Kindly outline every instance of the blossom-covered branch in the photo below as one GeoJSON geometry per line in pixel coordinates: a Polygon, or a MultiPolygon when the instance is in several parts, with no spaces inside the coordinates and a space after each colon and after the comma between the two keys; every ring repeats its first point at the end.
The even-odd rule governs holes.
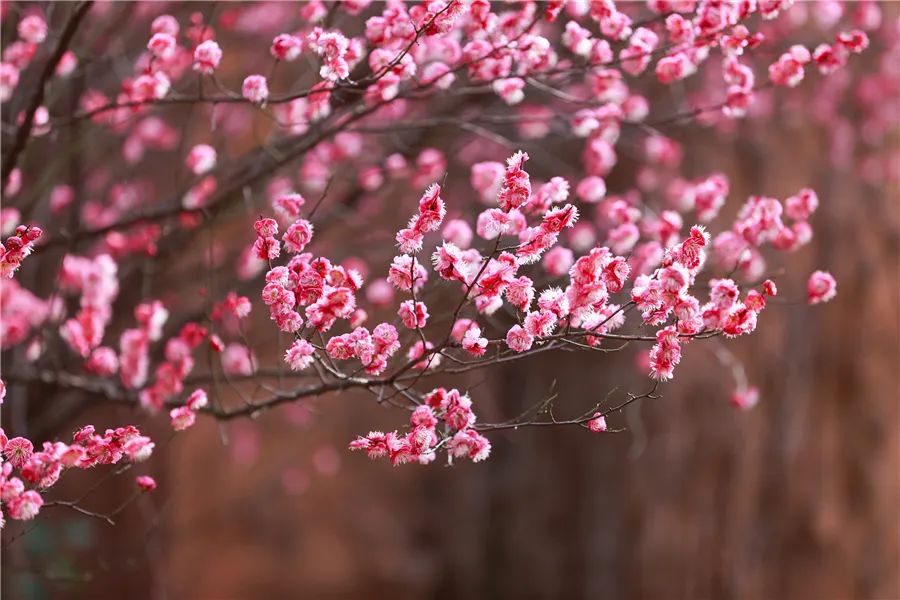
{"type": "MultiPolygon", "coordinates": [[[[138,419],[164,418],[177,433],[190,430],[200,415],[227,422],[305,400],[352,390],[397,414],[397,430],[364,432],[348,446],[397,464],[489,458],[491,432],[530,426],[578,426],[598,434],[629,404],[658,396],[696,344],[715,344],[723,376],[735,379],[734,405],[749,409],[759,397],[726,343],[759,327],[783,280],[793,289],[791,269],[769,266],[810,243],[820,197],[807,187],[784,199],[760,195],[735,199],[727,175],[684,163],[692,148],[663,132],[672,124],[706,127],[711,134],[764,126],[806,93],[817,100],[817,118],[828,123],[847,102],[870,119],[864,141],[897,117],[878,107],[879,93],[891,87],[892,66],[884,60],[858,94],[847,94],[848,65],[876,52],[896,52],[898,41],[875,3],[846,4],[838,17],[789,1],[652,0],[642,3],[557,1],[498,4],[483,0],[349,1],[331,4],[314,1],[270,5],[271,23],[254,16],[252,5],[228,5],[205,15],[189,6],[127,5],[78,3],[58,31],[51,31],[39,6],[26,4],[17,18],[17,39],[5,43],[0,68],[0,102],[23,112],[5,120],[0,255],[3,376],[19,406],[32,387],[130,407],[138,419]],[[553,352],[613,353],[633,350],[646,391],[575,400],[549,395],[521,415],[490,422],[480,417],[486,400],[467,387],[467,374],[553,352]],[[116,10],[130,11],[135,42],[116,46],[82,40],[81,29],[116,10]],[[824,25],[810,30],[801,24],[814,17],[824,25]],[[33,70],[37,88],[24,85],[33,70]]],[[[117,512],[94,512],[75,500],[43,501],[43,495],[66,469],[141,462],[155,446],[135,425],[108,428],[102,435],[86,424],[68,441],[46,441],[38,452],[25,432],[3,442],[2,509],[12,520],[32,519],[43,505],[63,506],[109,522],[117,512]]],[[[824,269],[803,277],[808,304],[835,298],[837,281],[824,269]]],[[[839,155],[854,134],[843,129],[832,137],[839,155]]],[[[137,491],[151,491],[156,483],[142,475],[137,491]]]]}

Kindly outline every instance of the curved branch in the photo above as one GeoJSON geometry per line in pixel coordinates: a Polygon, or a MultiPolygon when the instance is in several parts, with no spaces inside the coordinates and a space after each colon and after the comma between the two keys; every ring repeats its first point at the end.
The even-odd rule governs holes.
{"type": "Polygon", "coordinates": [[[45,64],[38,80],[37,87],[26,111],[22,124],[17,127],[15,137],[9,152],[4,158],[0,175],[0,189],[5,190],[10,176],[27,144],[33,125],[35,113],[42,103],[44,99],[46,84],[52,76],[75,34],[81,22],[93,3],[93,0],[87,0],[76,6],[63,31],[52,54],[45,64]]]}

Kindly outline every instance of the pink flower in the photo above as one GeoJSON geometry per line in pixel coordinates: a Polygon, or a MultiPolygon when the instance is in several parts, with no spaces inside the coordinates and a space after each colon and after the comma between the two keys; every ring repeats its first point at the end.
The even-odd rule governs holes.
{"type": "Polygon", "coordinates": [[[405,228],[398,231],[395,238],[401,252],[408,254],[416,253],[422,249],[424,236],[422,231],[414,228],[405,228]]]}
{"type": "Polygon", "coordinates": [[[348,77],[350,68],[346,58],[350,49],[350,42],[343,34],[336,32],[325,32],[317,28],[308,36],[307,40],[311,48],[324,59],[324,63],[320,70],[320,76],[331,81],[336,81],[348,77]]]}
{"type": "Polygon", "coordinates": [[[144,475],[141,476],[136,477],[135,481],[138,488],[143,492],[150,492],[156,490],[157,484],[153,477],[144,475]]]}
{"type": "Polygon", "coordinates": [[[507,332],[506,341],[508,347],[518,353],[524,352],[530,349],[534,341],[534,337],[519,325],[515,325],[507,332]]]}
{"type": "Polygon", "coordinates": [[[582,158],[589,174],[599,177],[606,177],[615,165],[618,160],[615,149],[612,145],[601,136],[596,136],[590,140],[585,148],[582,158]]]}
{"type": "Polygon", "coordinates": [[[277,239],[273,236],[263,236],[258,236],[253,245],[253,252],[256,257],[263,261],[270,261],[279,257],[281,252],[281,246],[277,239]]]}
{"type": "Polygon", "coordinates": [[[477,357],[485,354],[488,344],[488,340],[481,335],[481,329],[477,325],[473,325],[464,333],[462,340],[462,347],[470,354],[477,357]]]}
{"type": "Polygon", "coordinates": [[[123,332],[120,341],[120,352],[119,363],[121,380],[125,386],[132,389],[141,387],[146,380],[149,363],[148,353],[150,340],[145,332],[139,329],[130,329],[123,332]]]}
{"type": "Polygon", "coordinates": [[[658,61],[656,68],[656,75],[660,82],[664,84],[670,84],[675,81],[683,79],[691,75],[696,72],[697,68],[687,55],[679,52],[671,56],[664,57],[658,61]]]}
{"type": "Polygon", "coordinates": [[[5,480],[0,486],[0,499],[4,502],[8,503],[13,499],[21,495],[25,490],[24,483],[17,477],[12,477],[5,480]]]}
{"type": "Polygon", "coordinates": [[[590,431],[597,433],[603,432],[607,431],[607,425],[605,417],[599,412],[597,412],[592,416],[594,417],[587,422],[587,426],[590,431]]]}
{"type": "Polygon", "coordinates": [[[146,332],[150,340],[155,341],[159,340],[162,335],[162,328],[168,319],[169,313],[165,308],[162,302],[156,301],[139,304],[135,310],[135,316],[142,329],[146,332]]]}
{"type": "Polygon", "coordinates": [[[867,34],[863,31],[857,29],[852,31],[839,33],[836,37],[837,44],[848,51],[854,53],[859,53],[865,50],[869,45],[869,39],[867,34]]]}
{"type": "Polygon", "coordinates": [[[435,271],[444,279],[465,282],[468,280],[469,265],[465,260],[462,251],[451,242],[444,242],[432,255],[432,261],[435,271]]]}
{"type": "Polygon", "coordinates": [[[3,61],[0,65],[0,102],[7,102],[12,96],[13,92],[17,86],[19,81],[19,69],[14,65],[3,61]]]}
{"type": "Polygon", "coordinates": [[[840,46],[831,46],[827,44],[821,44],[815,48],[812,57],[821,74],[830,74],[842,67],[846,64],[848,57],[846,50],[840,46]]]}
{"type": "Polygon", "coordinates": [[[269,94],[266,78],[260,75],[250,75],[245,78],[242,85],[242,94],[245,99],[252,103],[260,105],[265,104],[269,94]]]}
{"type": "Polygon", "coordinates": [[[444,201],[440,196],[441,186],[437,184],[432,184],[425,191],[419,201],[418,212],[418,216],[414,217],[414,228],[419,231],[424,232],[436,231],[440,226],[446,214],[446,210],[444,201]]]}
{"type": "Polygon", "coordinates": [[[171,425],[175,431],[182,431],[190,427],[195,423],[196,417],[194,411],[187,406],[173,408],[170,412],[171,425]]]}
{"type": "Polygon", "coordinates": [[[418,426],[430,428],[436,427],[438,420],[435,416],[432,407],[425,405],[418,405],[410,417],[410,424],[413,426],[418,426]]]}
{"type": "Polygon", "coordinates": [[[219,65],[222,58],[222,51],[219,45],[213,40],[206,40],[198,45],[194,52],[194,56],[193,69],[204,74],[211,75],[219,65]]]}
{"type": "Polygon", "coordinates": [[[446,213],[444,202],[440,195],[441,188],[436,183],[427,188],[419,202],[418,214],[414,215],[409,222],[408,227],[401,230],[397,233],[396,238],[400,251],[406,254],[416,253],[422,249],[423,238],[425,233],[437,230],[440,226],[446,213]]]}
{"type": "Polygon", "coordinates": [[[156,445],[151,441],[149,437],[137,435],[127,441],[122,448],[124,452],[133,463],[142,462],[150,457],[156,445]]]}
{"type": "Polygon", "coordinates": [[[410,300],[402,302],[398,311],[398,315],[405,326],[410,329],[416,329],[425,327],[429,316],[427,306],[422,302],[414,302],[410,300]]]}
{"type": "Polygon", "coordinates": [[[617,40],[623,40],[629,37],[632,33],[632,19],[625,14],[618,11],[613,7],[609,10],[600,14],[600,29],[604,36],[617,40]]]}
{"type": "Polygon", "coordinates": [[[805,188],[796,195],[790,197],[785,200],[785,213],[791,218],[798,221],[807,221],[818,207],[818,198],[816,192],[811,189],[805,188]]]}
{"type": "Polygon", "coordinates": [[[744,410],[748,410],[756,405],[759,399],[759,390],[755,387],[744,387],[736,390],[729,399],[734,407],[744,410]]]}
{"type": "Polygon", "coordinates": [[[41,44],[46,38],[48,30],[45,20],[40,15],[28,15],[19,22],[17,29],[19,36],[28,43],[35,44],[41,44]]]}
{"type": "Polygon", "coordinates": [[[787,52],[781,55],[777,61],[769,66],[768,72],[770,81],[775,84],[790,87],[795,87],[804,79],[804,67],[811,59],[809,51],[801,46],[794,46],[787,52]]]}
{"type": "Polygon", "coordinates": [[[210,347],[216,352],[220,353],[224,352],[225,348],[225,344],[218,335],[212,334],[209,338],[210,347]]]}
{"type": "Polygon", "coordinates": [[[757,311],[753,310],[743,303],[737,303],[730,311],[724,320],[721,326],[723,333],[728,337],[733,337],[753,332],[757,324],[757,311]]]}
{"type": "Polygon", "coordinates": [[[750,290],[747,294],[746,298],[744,302],[745,306],[751,310],[759,313],[765,308],[766,304],[765,294],[755,290],[750,290]]]}
{"type": "Polygon", "coordinates": [[[520,103],[524,98],[524,90],[525,82],[521,78],[516,77],[512,78],[500,79],[493,80],[492,87],[495,93],[508,105],[512,106],[520,103]]]}
{"type": "MultiPolygon", "coordinates": [[[[56,483],[62,470],[62,463],[56,456],[55,448],[52,452],[44,451],[33,454],[26,464],[22,466],[21,471],[22,477],[42,488],[50,487],[56,483]]],[[[114,462],[118,461],[121,453],[115,452],[107,462],[114,462]]]]}
{"type": "Polygon", "coordinates": [[[155,34],[158,33],[165,33],[174,37],[178,36],[180,29],[179,23],[175,17],[168,14],[164,14],[155,18],[151,24],[151,32],[155,34]]]}
{"type": "Polygon", "coordinates": [[[17,520],[30,520],[37,516],[43,504],[43,499],[36,491],[28,490],[7,502],[6,507],[11,518],[17,520]]]}
{"type": "Polygon", "coordinates": [[[486,203],[493,201],[499,192],[504,178],[504,167],[502,163],[496,162],[481,162],[472,164],[470,178],[470,182],[472,186],[479,194],[482,201],[486,203]]]}
{"type": "Polygon", "coordinates": [[[473,429],[465,429],[456,433],[450,440],[447,445],[448,451],[453,457],[468,457],[474,462],[479,462],[486,459],[490,455],[491,449],[491,444],[486,438],[473,429]]]}
{"type": "Polygon", "coordinates": [[[681,347],[677,336],[677,332],[674,326],[669,326],[658,331],[656,335],[657,342],[650,351],[650,365],[651,373],[654,379],[664,381],[673,377],[675,368],[681,360],[681,347]]]}
{"type": "Polygon", "coordinates": [[[367,436],[360,436],[348,445],[351,450],[366,450],[367,454],[370,459],[376,459],[389,455],[391,445],[392,447],[397,439],[396,431],[386,434],[379,431],[370,431],[367,436]]]}
{"type": "Polygon", "coordinates": [[[829,301],[836,296],[836,282],[834,278],[830,273],[823,271],[816,271],[810,275],[807,284],[807,291],[808,303],[812,305],[829,301]]]}
{"type": "Polygon", "coordinates": [[[692,22],[686,19],[680,14],[674,13],[667,16],[665,22],[670,41],[677,44],[694,42],[694,26],[692,22]]]}
{"type": "Polygon", "coordinates": [[[569,297],[564,291],[559,288],[548,288],[542,292],[538,300],[538,305],[541,310],[551,313],[558,318],[564,318],[569,315],[570,309],[569,297]]]}
{"type": "Polygon", "coordinates": [[[472,409],[472,402],[468,395],[463,395],[456,389],[452,389],[448,393],[446,398],[442,405],[445,411],[444,419],[448,426],[454,429],[462,430],[475,424],[476,417],[472,409]]]}
{"type": "Polygon", "coordinates": [[[557,321],[556,315],[552,311],[543,309],[539,311],[529,313],[524,320],[524,327],[526,332],[530,335],[536,337],[543,337],[551,334],[556,325],[557,321]]]}
{"type": "Polygon", "coordinates": [[[386,279],[381,278],[371,281],[366,287],[366,300],[376,307],[383,307],[389,305],[393,300],[395,292],[390,283],[386,279]]]}
{"type": "MultiPolygon", "coordinates": [[[[246,318],[250,313],[252,309],[252,305],[248,297],[240,296],[233,292],[229,292],[223,301],[219,306],[220,307],[238,319],[246,318]]],[[[194,346],[198,345],[202,339],[206,334],[204,331],[194,338],[194,343],[190,344],[194,346]]]]}
{"type": "Polygon", "coordinates": [[[152,36],[146,47],[159,59],[168,60],[174,56],[177,43],[175,39],[172,35],[165,33],[157,33],[152,36]]]}
{"type": "Polygon", "coordinates": [[[208,397],[206,391],[201,388],[197,388],[191,393],[186,402],[186,406],[191,409],[189,410],[196,411],[201,409],[208,405],[208,397]]]}
{"type": "Polygon", "coordinates": [[[424,285],[428,278],[427,272],[424,268],[416,259],[409,255],[404,254],[395,257],[390,266],[389,273],[387,280],[397,288],[404,291],[409,291],[413,286],[413,280],[415,280],[415,288],[417,291],[424,285]]]}
{"type": "Polygon", "coordinates": [[[271,203],[276,215],[277,219],[281,224],[286,226],[297,220],[300,216],[301,208],[305,205],[306,201],[302,195],[295,193],[284,193],[277,196],[271,203]]]}
{"type": "Polygon", "coordinates": [[[314,230],[312,223],[304,219],[299,219],[289,226],[283,237],[285,252],[297,254],[302,252],[312,239],[314,230]]]}
{"type": "Polygon", "coordinates": [[[452,219],[447,222],[441,233],[444,240],[449,241],[461,249],[465,249],[469,247],[472,241],[473,236],[473,232],[468,222],[462,219],[452,219]]]}
{"type": "Polygon", "coordinates": [[[498,200],[500,208],[505,212],[521,207],[531,199],[531,187],[529,175],[522,167],[529,157],[527,153],[519,151],[507,160],[507,166],[498,200]]]}
{"type": "Polygon", "coordinates": [[[297,37],[289,34],[280,34],[274,38],[270,48],[270,52],[274,58],[289,62],[295,60],[301,54],[303,47],[303,40],[297,37]]]}
{"type": "Polygon", "coordinates": [[[21,437],[16,437],[9,440],[3,449],[3,453],[7,459],[14,467],[19,468],[23,466],[31,457],[33,453],[33,446],[32,442],[25,438],[21,437]]]}
{"type": "Polygon", "coordinates": [[[186,166],[196,175],[201,175],[206,173],[213,169],[216,165],[217,159],[217,154],[214,148],[206,144],[198,144],[191,149],[186,160],[186,166]]]}
{"type": "Polygon", "coordinates": [[[505,290],[505,295],[508,302],[509,302],[520,311],[527,312],[535,296],[533,281],[525,275],[510,281],[505,290]]]}
{"type": "Polygon", "coordinates": [[[356,298],[352,289],[343,286],[337,287],[325,286],[321,295],[314,303],[307,307],[306,314],[309,324],[324,332],[331,328],[337,319],[345,319],[350,317],[356,308],[356,298]]]}
{"type": "Polygon", "coordinates": [[[567,273],[574,261],[574,254],[570,249],[559,246],[549,251],[544,257],[543,261],[543,265],[548,274],[554,277],[559,277],[567,273]]]}
{"type": "Polygon", "coordinates": [[[410,361],[415,361],[420,358],[425,357],[424,359],[415,363],[413,368],[420,370],[432,369],[437,367],[441,361],[441,357],[439,353],[432,352],[434,345],[427,341],[424,343],[420,340],[411,346],[406,355],[410,361]]]}
{"type": "Polygon", "coordinates": [[[427,464],[433,461],[435,456],[432,449],[438,443],[438,436],[433,427],[417,426],[411,429],[407,435],[405,440],[408,446],[410,455],[409,462],[417,461],[421,464],[427,464]]]}
{"type": "Polygon", "coordinates": [[[250,375],[253,371],[253,364],[250,349],[239,343],[228,343],[222,351],[222,367],[226,374],[233,375],[250,375]]]}
{"type": "Polygon", "coordinates": [[[119,365],[118,358],[114,350],[108,347],[98,347],[93,351],[88,359],[85,363],[85,371],[103,376],[109,376],[114,374],[118,371],[119,365]]]}
{"type": "Polygon", "coordinates": [[[254,224],[254,229],[259,237],[272,237],[278,234],[278,224],[274,219],[268,218],[263,218],[258,220],[254,224]]]}
{"type": "Polygon", "coordinates": [[[312,365],[315,348],[307,341],[303,339],[299,339],[292,344],[288,349],[285,354],[284,360],[290,367],[294,371],[300,371],[305,369],[312,365]]]}
{"type": "Polygon", "coordinates": [[[422,69],[422,82],[426,84],[432,85],[442,90],[449,89],[455,81],[456,77],[449,66],[445,63],[439,62],[431,62],[422,69]]]}
{"type": "Polygon", "coordinates": [[[562,36],[562,44],[573,53],[585,57],[589,56],[592,48],[592,39],[591,32],[583,27],[573,20],[566,23],[565,31],[562,36]]]}
{"type": "Polygon", "coordinates": [[[132,86],[132,100],[136,102],[148,102],[152,100],[163,98],[168,92],[171,86],[169,78],[162,71],[158,71],[152,75],[148,74],[139,76],[134,82],[132,86]]]}

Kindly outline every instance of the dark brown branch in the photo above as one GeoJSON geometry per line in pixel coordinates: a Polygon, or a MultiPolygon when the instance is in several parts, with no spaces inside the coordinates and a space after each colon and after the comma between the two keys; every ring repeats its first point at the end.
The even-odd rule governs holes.
{"type": "Polygon", "coordinates": [[[12,146],[3,161],[0,177],[0,189],[5,191],[9,177],[16,166],[21,155],[25,148],[30,137],[36,111],[41,105],[44,99],[46,84],[53,75],[61,59],[78,29],[80,23],[92,5],[92,0],[87,0],[77,5],[69,19],[51,55],[46,62],[41,72],[32,98],[25,112],[23,123],[17,127],[15,136],[12,146]]]}

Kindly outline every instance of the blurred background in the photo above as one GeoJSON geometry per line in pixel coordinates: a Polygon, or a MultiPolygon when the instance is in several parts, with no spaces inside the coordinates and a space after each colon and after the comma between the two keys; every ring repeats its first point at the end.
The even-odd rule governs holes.
{"type": "MultiPolygon", "coordinates": [[[[798,253],[773,259],[772,269],[785,265],[778,298],[762,315],[757,333],[736,340],[690,345],[674,381],[662,387],[663,398],[634,403],[610,423],[622,432],[597,435],[581,430],[540,428],[492,433],[492,458],[480,464],[395,468],[346,451],[347,442],[363,431],[396,428],[398,415],[353,392],[331,395],[222,425],[204,418],[187,434],[172,439],[167,423],[127,408],[88,401],[50,405],[60,391],[30,384],[24,413],[4,405],[3,420],[7,432],[18,418],[37,439],[64,436],[85,421],[104,427],[134,421],[160,442],[147,468],[160,486],[121,513],[116,526],[59,510],[42,513],[36,529],[3,551],[2,587],[10,598],[649,598],[821,599],[900,598],[900,218],[897,181],[900,168],[897,123],[847,148],[838,140],[842,126],[861,132],[870,113],[851,101],[828,111],[815,104],[826,83],[815,78],[801,95],[764,100],[780,108],[733,125],[674,124],[664,132],[683,146],[687,178],[722,171],[731,181],[730,201],[716,223],[726,223],[751,193],[783,198],[808,185],[820,194],[813,242],[798,253]],[[735,384],[720,365],[723,352],[731,353],[760,391],[760,403],[750,411],[737,411],[727,401],[735,384]],[[819,268],[829,269],[839,282],[836,300],[812,309],[805,304],[805,275],[819,268]]],[[[469,389],[486,422],[510,418],[556,390],[559,413],[574,413],[612,391],[640,393],[649,387],[630,350],[616,353],[547,353],[452,381],[455,387],[469,389]]],[[[408,213],[416,193],[398,185],[379,193],[403,195],[394,203],[361,198],[351,182],[336,181],[333,192],[339,200],[320,239],[337,259],[374,252],[408,213]]],[[[157,297],[192,302],[206,268],[196,256],[204,240],[177,237],[163,245],[150,288],[157,297]]],[[[375,142],[412,156],[423,147],[439,148],[448,156],[448,203],[468,193],[468,168],[453,158],[471,140],[464,130],[449,126],[413,133],[384,134],[375,142]]],[[[580,152],[571,140],[526,140],[504,131],[531,154],[535,177],[556,176],[560,163],[576,173],[580,152]]],[[[138,31],[164,10],[186,14],[194,7],[122,4],[111,7],[99,23],[112,28],[128,15],[138,31]]],[[[853,62],[842,85],[855,90],[866,77],[890,78],[894,52],[853,62]]],[[[218,240],[235,239],[228,252],[237,253],[253,240],[244,212],[238,211],[217,221],[218,240]]],[[[115,507],[131,493],[130,476],[107,483],[88,503],[98,511],[115,507]]],[[[229,69],[242,74],[241,53],[251,56],[251,36],[238,28],[218,33],[229,38],[229,69]]],[[[125,55],[145,39],[124,40],[97,29],[95,52],[125,55]]],[[[497,98],[475,97],[464,104],[437,101],[432,110],[448,115],[488,109],[497,98]]],[[[631,188],[638,168],[626,155],[606,183],[612,192],[631,188]]],[[[196,144],[208,123],[191,128],[192,109],[173,108],[167,113],[196,144]]],[[[273,336],[267,315],[255,309],[249,335],[257,349],[273,336]]],[[[94,475],[76,472],[57,485],[60,497],[75,497],[94,475]]],[[[899,113],[897,89],[888,85],[874,102],[890,116],[899,113]]],[[[259,133],[243,131],[228,141],[234,155],[253,147],[259,133]]],[[[38,288],[53,285],[30,263],[22,278],[38,288]]],[[[99,57],[81,85],[98,86],[104,65],[99,57]]],[[[501,161],[509,149],[482,142],[481,153],[501,161]]],[[[141,286],[123,286],[122,306],[143,296],[141,286]]],[[[267,30],[279,32],[277,9],[268,3],[267,30]]],[[[883,3],[884,19],[896,23],[897,5],[883,3]]],[[[821,37],[813,15],[807,15],[809,40],[821,37]]],[[[4,353],[4,372],[22,356],[4,353]]],[[[150,177],[166,178],[162,160],[150,177]]],[[[65,132],[55,143],[73,143],[65,132]]]]}

